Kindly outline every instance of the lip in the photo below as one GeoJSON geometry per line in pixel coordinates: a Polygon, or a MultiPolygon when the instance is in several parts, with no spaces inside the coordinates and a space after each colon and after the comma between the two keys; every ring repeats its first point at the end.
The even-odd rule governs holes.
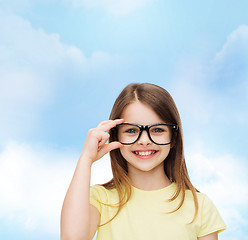
{"type": "Polygon", "coordinates": [[[131,152],[138,158],[143,159],[148,159],[154,157],[158,152],[158,150],[150,149],[144,149],[142,150],[136,150],[131,152]]]}

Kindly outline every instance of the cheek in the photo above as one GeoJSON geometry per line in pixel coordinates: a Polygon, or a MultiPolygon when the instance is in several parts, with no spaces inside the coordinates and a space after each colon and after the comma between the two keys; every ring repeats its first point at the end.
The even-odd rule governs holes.
{"type": "Polygon", "coordinates": [[[120,152],[122,156],[123,156],[126,160],[128,156],[131,156],[129,155],[133,153],[128,149],[129,148],[125,146],[121,148],[120,147],[120,152]]]}
{"type": "Polygon", "coordinates": [[[171,145],[167,145],[161,152],[164,156],[164,159],[166,159],[169,154],[171,149],[171,145]]]}

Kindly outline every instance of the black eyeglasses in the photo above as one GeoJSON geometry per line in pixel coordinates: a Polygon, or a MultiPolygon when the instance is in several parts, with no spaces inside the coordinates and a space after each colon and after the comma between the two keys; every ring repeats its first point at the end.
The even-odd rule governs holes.
{"type": "Polygon", "coordinates": [[[146,126],[128,123],[122,123],[111,129],[114,135],[115,140],[116,140],[125,145],[128,145],[133,144],[138,141],[141,136],[143,131],[146,131],[150,140],[154,143],[158,145],[167,145],[173,142],[174,133],[178,130],[178,125],[174,124],[164,124],[166,123],[161,124],[147,125],[146,126]]]}

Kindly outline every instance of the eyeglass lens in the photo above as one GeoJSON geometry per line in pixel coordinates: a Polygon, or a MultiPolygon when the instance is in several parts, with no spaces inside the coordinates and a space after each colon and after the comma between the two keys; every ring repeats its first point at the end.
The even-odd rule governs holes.
{"type": "MultiPolygon", "coordinates": [[[[118,126],[118,139],[121,143],[128,144],[134,143],[136,141],[140,135],[140,131],[141,131],[139,127],[134,125],[127,124],[123,124],[118,126]]],[[[171,127],[166,125],[154,125],[156,126],[151,126],[149,129],[149,133],[151,140],[158,144],[167,144],[171,142],[171,127]]]]}

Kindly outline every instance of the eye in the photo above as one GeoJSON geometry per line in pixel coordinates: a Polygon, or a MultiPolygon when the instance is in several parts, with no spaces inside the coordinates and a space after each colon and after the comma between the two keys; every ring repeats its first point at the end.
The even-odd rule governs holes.
{"type": "Polygon", "coordinates": [[[129,133],[134,134],[132,133],[137,133],[137,129],[131,128],[129,129],[128,129],[124,132],[129,133]]]}
{"type": "Polygon", "coordinates": [[[154,128],[152,131],[152,132],[157,133],[165,132],[164,131],[164,129],[160,128],[154,128]]]}

